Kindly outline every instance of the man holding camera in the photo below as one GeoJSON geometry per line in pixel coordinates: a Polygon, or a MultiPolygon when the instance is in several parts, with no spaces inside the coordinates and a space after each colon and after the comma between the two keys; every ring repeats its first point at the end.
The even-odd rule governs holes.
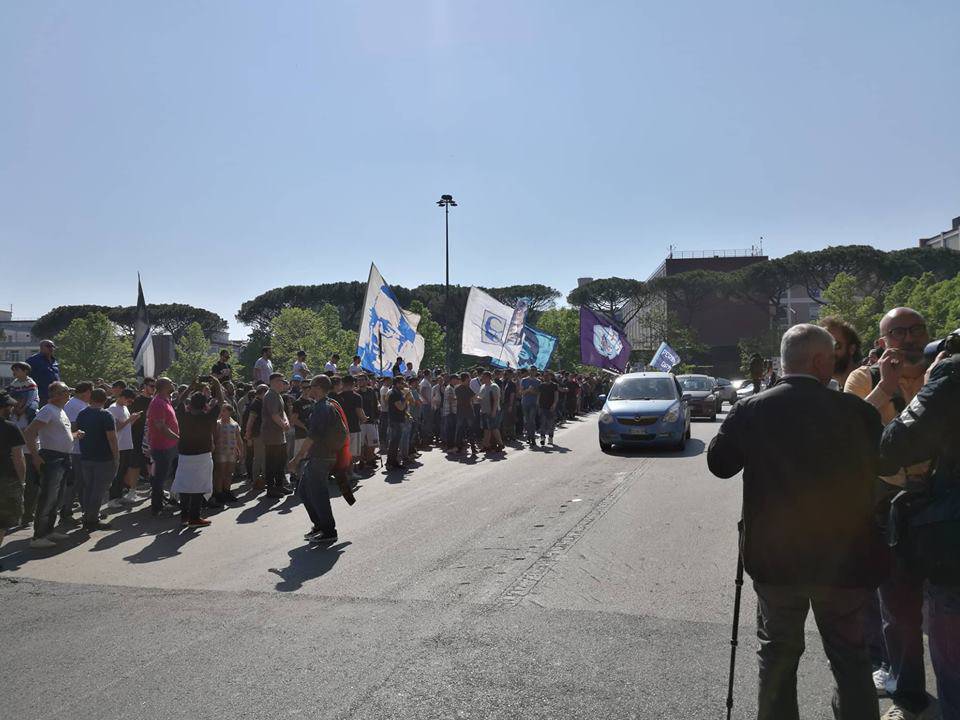
{"type": "MultiPolygon", "coordinates": [[[[923,672],[922,615],[924,596],[926,600],[928,639],[943,720],[960,720],[960,440],[960,334],[959,330],[943,341],[937,349],[943,351],[926,374],[924,385],[901,413],[885,428],[881,446],[882,456],[897,467],[906,468],[908,480],[903,491],[892,502],[890,536],[895,548],[898,568],[897,604],[889,605],[887,596],[883,592],[885,636],[888,622],[887,610],[893,610],[892,620],[903,620],[897,613],[904,610],[909,612],[907,629],[913,634],[899,638],[903,643],[899,654],[918,665],[910,679],[918,683],[916,690],[925,691],[923,672]],[[914,476],[910,470],[927,461],[932,461],[929,472],[914,476]]],[[[897,646],[888,644],[891,657],[891,682],[902,679],[896,674],[897,646]]],[[[906,718],[919,716],[901,713],[906,718]]]]}
{"type": "Polygon", "coordinates": [[[861,615],[871,593],[887,571],[889,558],[874,520],[873,484],[879,471],[880,416],[873,407],[850,395],[829,390],[835,363],[833,336],[823,328],[802,323],[787,330],[781,342],[781,360],[784,376],[773,388],[741,400],[731,410],[709,447],[708,466],[717,477],[728,478],[743,470],[743,517],[741,549],[744,568],[752,577],[758,598],[759,720],[798,720],[796,672],[804,647],[804,625],[811,606],[836,683],[833,700],[834,715],[841,720],[877,720],[879,709],[861,615]]]}
{"type": "MultiPolygon", "coordinates": [[[[910,720],[923,717],[930,704],[926,690],[922,630],[923,581],[902,557],[895,556],[891,574],[879,587],[881,628],[877,628],[878,619],[872,613],[867,616],[868,632],[881,629],[887,665],[874,671],[874,681],[879,694],[889,694],[895,703],[886,717],[910,720]]],[[[924,358],[924,349],[929,340],[926,322],[917,311],[901,306],[888,312],[881,320],[879,342],[884,349],[877,365],[857,368],[849,374],[844,390],[864,399],[879,410],[884,425],[893,421],[914,398],[923,386],[928,363],[924,358]]],[[[879,515],[885,524],[889,502],[897,492],[905,487],[908,477],[923,475],[927,465],[922,464],[883,478],[876,484],[879,515]]]]}

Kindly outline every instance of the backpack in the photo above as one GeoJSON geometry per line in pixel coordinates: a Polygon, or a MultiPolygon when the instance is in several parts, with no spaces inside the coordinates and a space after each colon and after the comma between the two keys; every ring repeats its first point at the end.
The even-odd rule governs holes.
{"type": "Polygon", "coordinates": [[[329,401],[318,401],[314,406],[311,416],[310,429],[313,430],[317,423],[322,423],[322,435],[318,438],[314,436],[314,445],[310,452],[313,457],[335,458],[347,439],[347,429],[339,412],[333,407],[329,401]]]}
{"type": "MultiPolygon", "coordinates": [[[[896,393],[891,399],[895,410],[898,416],[903,412],[907,404],[899,388],[896,393]]],[[[870,371],[872,384],[872,388],[876,388],[881,380],[881,374],[879,365],[874,365],[869,367],[870,371]]]]}

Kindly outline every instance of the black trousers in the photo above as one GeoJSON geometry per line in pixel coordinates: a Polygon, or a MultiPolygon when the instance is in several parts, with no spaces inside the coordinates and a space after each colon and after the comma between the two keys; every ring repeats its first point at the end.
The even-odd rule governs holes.
{"type": "Polygon", "coordinates": [[[796,683],[797,670],[800,658],[805,649],[804,626],[808,611],[812,608],[836,684],[832,703],[836,720],[876,720],[879,715],[878,697],[872,680],[872,665],[864,633],[863,613],[871,592],[867,589],[812,586],[777,586],[754,583],[758,599],[759,681],[758,720],[799,720],[796,683]]]}
{"type": "Polygon", "coordinates": [[[204,495],[201,493],[179,493],[179,499],[181,510],[181,516],[190,521],[195,521],[200,519],[201,508],[204,495]]]}
{"type": "Polygon", "coordinates": [[[265,484],[267,488],[276,487],[280,487],[284,484],[285,476],[285,469],[287,462],[287,451],[286,444],[271,444],[265,446],[264,466],[265,484]]]}

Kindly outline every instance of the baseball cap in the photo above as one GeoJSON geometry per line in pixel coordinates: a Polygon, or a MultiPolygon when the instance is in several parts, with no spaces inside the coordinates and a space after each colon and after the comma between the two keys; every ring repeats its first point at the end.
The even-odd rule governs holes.
{"type": "Polygon", "coordinates": [[[303,381],[303,377],[302,376],[298,374],[294,374],[291,379],[293,381],[298,381],[302,382],[303,381]]]}

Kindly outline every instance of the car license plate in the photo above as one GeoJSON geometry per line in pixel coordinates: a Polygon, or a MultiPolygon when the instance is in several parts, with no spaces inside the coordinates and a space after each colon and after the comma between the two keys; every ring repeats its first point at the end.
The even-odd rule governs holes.
{"type": "Polygon", "coordinates": [[[629,433],[634,436],[646,437],[649,435],[644,428],[632,428],[629,433]]]}

